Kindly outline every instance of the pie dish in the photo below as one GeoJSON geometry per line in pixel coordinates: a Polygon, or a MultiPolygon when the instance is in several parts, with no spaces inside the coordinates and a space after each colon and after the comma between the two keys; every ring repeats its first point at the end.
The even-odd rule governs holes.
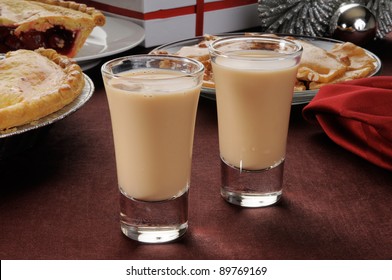
{"type": "Polygon", "coordinates": [[[55,124],[71,115],[85,105],[93,95],[95,89],[94,84],[90,78],[84,73],[85,85],[81,94],[72,102],[61,109],[38,120],[12,129],[4,130],[0,131],[0,161],[23,153],[45,140],[55,124]]]}
{"type": "Polygon", "coordinates": [[[85,82],[82,70],[74,61],[67,57],[59,54],[54,50],[41,48],[34,51],[21,49],[16,51],[8,52],[4,59],[0,60],[0,131],[13,129],[14,127],[33,122],[41,118],[59,110],[71,102],[80,95],[84,87],[85,82]]]}
{"type": "Polygon", "coordinates": [[[99,11],[94,8],[81,4],[70,1],[54,0],[0,0],[0,52],[4,52],[20,49],[26,49],[33,50],[39,48],[51,48],[55,50],[59,53],[70,57],[74,57],[83,45],[95,26],[103,26],[105,23],[105,16],[99,11]]]}

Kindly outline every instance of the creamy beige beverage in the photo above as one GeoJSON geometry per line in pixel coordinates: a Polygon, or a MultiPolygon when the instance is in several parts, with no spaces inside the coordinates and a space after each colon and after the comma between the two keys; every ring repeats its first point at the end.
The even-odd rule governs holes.
{"type": "Polygon", "coordinates": [[[218,57],[212,65],[216,84],[216,94],[218,109],[220,155],[227,164],[246,170],[259,170],[277,165],[284,159],[286,146],[289,117],[297,68],[292,61],[281,61],[275,60],[267,61],[248,60],[252,57],[265,56],[266,51],[239,51],[234,54],[246,59],[233,59],[229,57],[218,57]]]}
{"type": "Polygon", "coordinates": [[[131,72],[127,72],[120,77],[105,81],[105,85],[111,114],[115,148],[118,179],[120,189],[127,196],[146,201],[157,201],[169,199],[184,193],[189,186],[195,119],[198,100],[201,85],[196,85],[193,77],[179,77],[178,72],[167,70],[155,70],[135,70],[131,72]],[[134,83],[135,79],[148,79],[152,81],[149,85],[134,83]],[[126,81],[130,77],[134,79],[132,83],[126,81]]]}

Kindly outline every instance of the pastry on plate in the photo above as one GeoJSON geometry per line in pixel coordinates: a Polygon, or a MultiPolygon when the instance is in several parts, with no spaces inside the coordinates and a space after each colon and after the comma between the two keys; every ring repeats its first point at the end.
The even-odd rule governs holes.
{"type": "MultiPolygon", "coordinates": [[[[293,91],[302,91],[318,89],[323,85],[356,79],[370,76],[375,70],[377,61],[362,48],[351,43],[335,43],[330,51],[317,46],[310,41],[300,40],[295,37],[289,36],[282,37],[296,41],[303,46],[303,51],[301,61],[298,69],[297,80],[293,91]]],[[[208,49],[209,44],[215,40],[221,38],[218,36],[204,35],[201,41],[194,45],[183,46],[174,53],[174,55],[184,56],[196,59],[203,63],[205,67],[205,71],[203,79],[203,88],[215,88],[214,79],[208,49]]],[[[279,37],[278,35],[272,34],[246,33],[244,35],[251,35],[279,37]]],[[[169,53],[164,49],[157,49],[152,53],[169,53]]]]}
{"type": "Polygon", "coordinates": [[[0,130],[4,130],[32,122],[59,110],[77,98],[81,93],[84,87],[85,82],[83,73],[80,67],[76,63],[66,56],[60,55],[54,50],[50,49],[38,49],[34,51],[23,49],[6,53],[5,58],[0,60],[0,130]]]}
{"type": "Polygon", "coordinates": [[[324,83],[327,83],[331,81],[335,78],[341,76],[347,70],[347,66],[336,58],[336,56],[330,53],[325,50],[305,41],[301,40],[294,40],[302,45],[303,51],[297,75],[297,79],[304,81],[312,81],[324,83]]]}
{"type": "Polygon", "coordinates": [[[33,50],[39,48],[51,48],[55,50],[59,53],[70,57],[74,57],[82,47],[95,26],[101,26],[105,24],[105,16],[99,11],[94,8],[85,5],[70,1],[54,0],[0,0],[0,52],[5,53],[5,52],[19,49],[28,49],[33,50]]]}
{"type": "Polygon", "coordinates": [[[346,71],[342,74],[327,82],[313,81],[309,83],[309,89],[318,89],[324,85],[328,83],[335,83],[347,81],[366,77],[370,75],[375,69],[375,64],[376,60],[372,57],[368,55],[364,49],[350,42],[336,44],[329,52],[329,53],[333,54],[340,62],[346,65],[346,71]]]}

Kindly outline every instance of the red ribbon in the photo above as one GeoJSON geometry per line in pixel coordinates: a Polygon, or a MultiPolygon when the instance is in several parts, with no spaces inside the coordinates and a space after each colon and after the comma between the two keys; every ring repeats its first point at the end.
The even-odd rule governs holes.
{"type": "Polygon", "coordinates": [[[197,0],[196,5],[196,27],[195,34],[196,36],[200,36],[203,35],[204,23],[204,11],[205,5],[204,0],[197,0]]]}
{"type": "Polygon", "coordinates": [[[192,6],[180,7],[171,9],[154,11],[152,12],[144,13],[126,9],[99,2],[93,1],[88,1],[87,4],[101,10],[116,14],[141,20],[147,20],[168,18],[185,15],[196,14],[196,28],[195,33],[197,37],[203,35],[204,19],[204,14],[205,12],[218,10],[253,4],[258,2],[255,0],[226,0],[214,2],[205,3],[204,0],[197,0],[196,5],[192,6]]]}

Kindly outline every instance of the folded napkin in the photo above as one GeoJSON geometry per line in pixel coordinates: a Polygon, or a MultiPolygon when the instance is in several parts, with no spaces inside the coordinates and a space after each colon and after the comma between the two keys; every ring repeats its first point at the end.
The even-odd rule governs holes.
{"type": "Polygon", "coordinates": [[[302,112],[305,119],[310,122],[319,124],[325,132],[335,143],[365,159],[379,166],[392,171],[392,76],[377,76],[375,77],[365,78],[342,83],[323,86],[309,104],[305,106],[302,112]]]}

